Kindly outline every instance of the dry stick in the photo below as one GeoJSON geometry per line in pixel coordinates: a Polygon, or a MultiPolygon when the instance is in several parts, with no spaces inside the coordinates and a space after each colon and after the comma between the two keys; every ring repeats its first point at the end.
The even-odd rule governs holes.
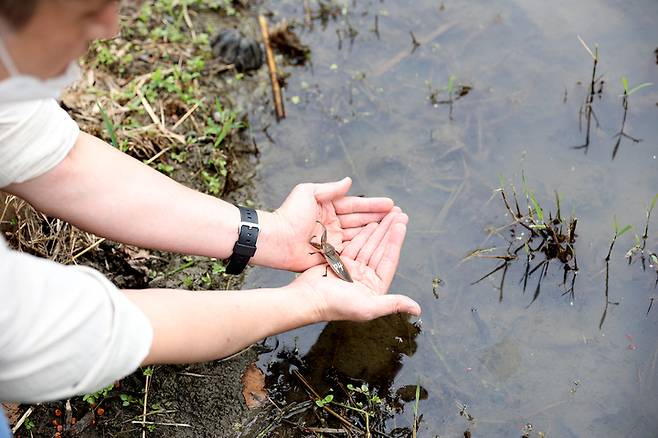
{"type": "Polygon", "coordinates": [[[77,436],[81,434],[94,422],[95,418],[94,411],[90,410],[80,419],[73,425],[71,427],[69,432],[69,436],[77,436]]]}
{"type": "Polygon", "coordinates": [[[167,129],[162,120],[158,118],[154,111],[152,107],[144,95],[141,90],[142,87],[145,82],[150,76],[148,76],[141,79],[135,88],[135,92],[140,99],[142,105],[155,125],[156,125],[165,136],[173,139],[179,142],[184,145],[186,144],[185,137],[179,134],[176,134],[167,129]]]}
{"type": "Polygon", "coordinates": [[[145,162],[145,164],[149,165],[172,148],[171,146],[168,146],[157,153],[145,162]]]}
{"type": "Polygon", "coordinates": [[[194,111],[199,107],[199,103],[195,103],[192,108],[191,108],[172,126],[171,131],[175,131],[187,118],[191,116],[194,111]]]}
{"type": "MultiPolygon", "coordinates": [[[[326,405],[323,405],[322,408],[335,417],[341,422],[349,429],[354,429],[360,433],[364,433],[364,431],[355,425],[351,424],[349,421],[326,405]]],[[[321,399],[320,395],[311,387],[307,380],[303,377],[299,371],[293,369],[293,372],[295,375],[301,382],[311,394],[311,397],[313,401],[321,399]]]]}
{"type": "Polygon", "coordinates": [[[190,18],[187,5],[187,1],[183,1],[182,4],[183,14],[184,20],[186,24],[190,31],[193,41],[196,41],[196,34],[192,24],[192,22],[190,18]]]}
{"type": "MultiPolygon", "coordinates": [[[[155,422],[140,420],[133,420],[132,422],[133,424],[152,425],[164,426],[185,427],[192,427],[192,425],[185,423],[175,423],[159,422],[155,422]]],[[[143,430],[143,436],[145,436],[145,430],[143,430]]]]}
{"type": "Polygon", "coordinates": [[[83,250],[79,252],[72,257],[72,261],[74,261],[89,251],[95,248],[100,245],[100,244],[106,240],[106,238],[101,238],[83,250]]]}
{"type": "Polygon", "coordinates": [[[64,428],[65,430],[69,430],[72,425],[72,408],[71,404],[70,399],[67,399],[65,405],[65,423],[64,428]]]}
{"type": "Polygon", "coordinates": [[[145,385],[145,389],[144,402],[142,418],[141,422],[142,426],[142,438],[146,438],[146,429],[145,427],[147,423],[146,419],[147,413],[147,403],[149,387],[150,382],[152,374],[152,373],[146,375],[145,385]]]}
{"type": "Polygon", "coordinates": [[[267,63],[270,76],[271,84],[277,119],[278,121],[286,117],[279,83],[277,77],[277,72],[274,57],[271,46],[267,21],[263,15],[258,16],[263,41],[265,46],[267,63]]]}
{"type": "Polygon", "coordinates": [[[15,433],[22,425],[32,413],[35,407],[31,406],[21,417],[12,429],[12,434],[16,434],[15,433]]]}
{"type": "MultiPolygon", "coordinates": [[[[373,70],[372,76],[375,77],[379,76],[391,69],[404,59],[411,55],[407,48],[398,53],[392,58],[382,63],[373,70]]],[[[447,23],[439,27],[430,33],[417,39],[417,43],[422,44],[427,44],[442,34],[454,27],[458,23],[454,22],[452,23],[447,23]]]]}

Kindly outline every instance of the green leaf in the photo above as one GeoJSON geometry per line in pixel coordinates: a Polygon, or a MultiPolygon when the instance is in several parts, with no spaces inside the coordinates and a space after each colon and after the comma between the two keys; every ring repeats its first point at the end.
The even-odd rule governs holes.
{"type": "Polygon", "coordinates": [[[502,174],[499,175],[500,188],[503,189],[504,189],[505,185],[505,180],[502,174]]]}
{"type": "Polygon", "coordinates": [[[544,216],[543,211],[537,201],[533,192],[529,192],[528,194],[530,198],[531,202],[536,213],[539,221],[540,223],[544,223],[544,216]]]}
{"type": "Polygon", "coordinates": [[[522,170],[521,174],[522,184],[523,193],[527,196],[526,197],[528,196],[528,190],[526,181],[525,176],[525,172],[522,170]]]}
{"type": "Polygon", "coordinates": [[[653,198],[650,204],[649,211],[652,211],[655,206],[658,199],[658,192],[653,198]]]}
{"type": "Polygon", "coordinates": [[[315,400],[316,405],[320,407],[323,407],[333,401],[333,395],[331,394],[329,394],[322,399],[315,400]]]}
{"type": "Polygon", "coordinates": [[[630,94],[629,91],[628,78],[627,80],[626,76],[622,76],[621,80],[622,80],[623,89],[626,94],[630,94]]]}
{"type": "Polygon", "coordinates": [[[632,227],[629,223],[629,225],[627,225],[623,228],[617,232],[617,237],[621,236],[622,235],[631,229],[632,229],[632,227]]]}
{"type": "Polygon", "coordinates": [[[627,92],[628,95],[630,95],[639,90],[650,86],[654,84],[650,83],[646,82],[648,83],[643,83],[639,85],[636,86],[627,92]]]}
{"type": "Polygon", "coordinates": [[[454,85],[456,78],[456,76],[452,75],[450,75],[448,79],[447,90],[448,93],[451,93],[454,89],[454,85]]]}
{"type": "Polygon", "coordinates": [[[97,102],[97,105],[100,111],[105,129],[108,131],[111,141],[112,146],[119,150],[119,145],[116,134],[114,125],[106,112],[100,104],[100,102],[97,102]]]}

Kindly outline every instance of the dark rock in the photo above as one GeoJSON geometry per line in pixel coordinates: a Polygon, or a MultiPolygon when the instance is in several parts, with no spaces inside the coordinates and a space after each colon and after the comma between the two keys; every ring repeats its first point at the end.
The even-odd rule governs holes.
{"type": "Polygon", "coordinates": [[[211,42],[212,49],[215,56],[225,63],[234,65],[237,71],[241,72],[258,69],[263,65],[263,52],[259,44],[256,40],[244,36],[235,29],[223,29],[215,36],[211,42]]]}

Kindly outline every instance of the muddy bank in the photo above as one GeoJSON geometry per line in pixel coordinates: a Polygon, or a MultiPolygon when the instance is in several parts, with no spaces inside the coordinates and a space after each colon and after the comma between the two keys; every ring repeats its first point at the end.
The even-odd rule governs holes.
{"type": "MultiPolygon", "coordinates": [[[[258,36],[255,6],[240,2],[148,2],[139,9],[127,4],[121,11],[122,35],[114,40],[94,43],[82,61],[83,79],[63,95],[62,105],[78,123],[83,131],[93,134],[187,186],[231,202],[255,206],[259,204],[251,184],[258,160],[258,148],[253,139],[248,114],[261,107],[259,123],[273,123],[266,67],[245,74],[216,58],[211,47],[212,36],[221,29],[239,29],[242,34],[254,38],[258,36]]],[[[248,366],[257,359],[256,349],[251,348],[225,360],[187,366],[164,366],[142,369],[95,394],[45,404],[15,406],[14,423],[27,413],[16,433],[17,437],[83,436],[141,436],[143,428],[151,436],[184,437],[233,437],[248,414],[241,379],[248,366]]],[[[217,290],[240,289],[244,278],[225,275],[223,261],[205,257],[185,256],[122,245],[84,232],[60,220],[41,215],[21,200],[0,193],[0,230],[12,248],[67,264],[75,263],[97,268],[121,288],[167,287],[194,290],[217,290]]]]}

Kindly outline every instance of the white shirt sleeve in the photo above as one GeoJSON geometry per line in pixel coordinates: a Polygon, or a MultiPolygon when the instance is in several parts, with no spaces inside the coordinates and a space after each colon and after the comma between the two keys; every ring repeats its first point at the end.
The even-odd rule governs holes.
{"type": "Polygon", "coordinates": [[[71,118],[57,103],[54,99],[45,99],[19,102],[0,102],[0,187],[4,187],[12,183],[20,183],[43,174],[54,167],[62,161],[74,145],[79,133],[79,129],[76,123],[71,118]]]}
{"type": "Polygon", "coordinates": [[[93,392],[134,371],[142,362],[150,350],[153,334],[150,323],[142,311],[100,273],[86,267],[66,266],[8,249],[0,237],[0,400],[29,403],[67,398],[71,396],[93,392]]]}

